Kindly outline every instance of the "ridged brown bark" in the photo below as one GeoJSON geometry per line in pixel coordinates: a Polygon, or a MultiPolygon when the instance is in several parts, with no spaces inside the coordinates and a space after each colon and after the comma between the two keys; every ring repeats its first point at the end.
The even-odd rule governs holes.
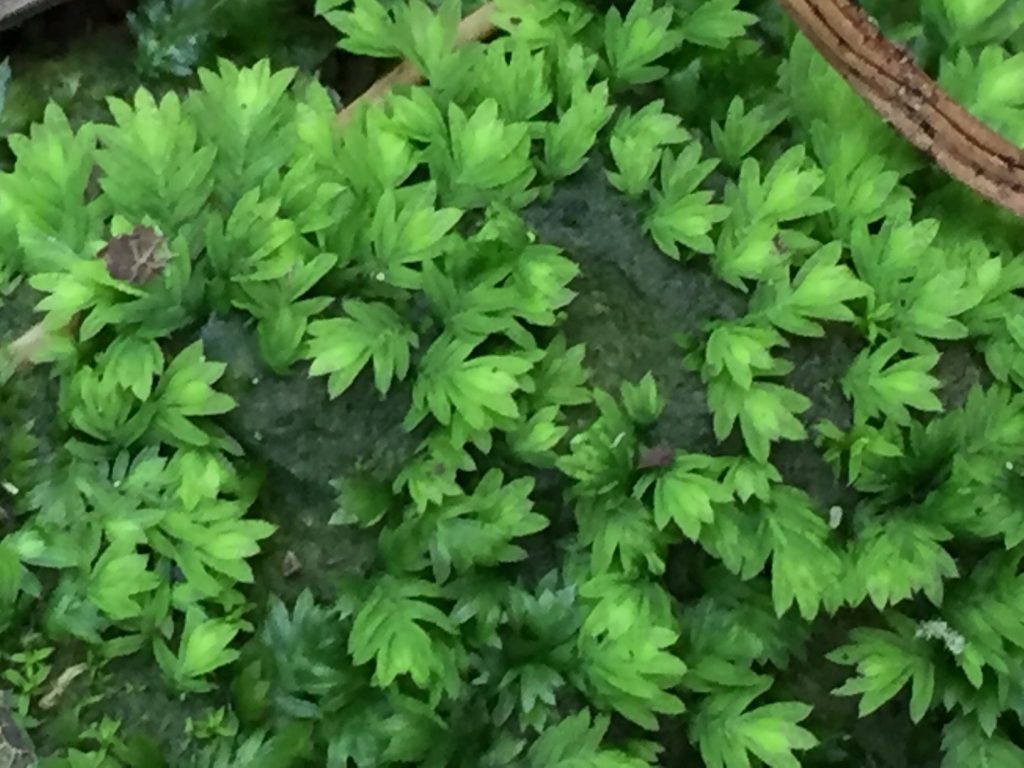
{"type": "Polygon", "coordinates": [[[880,115],[913,145],[925,153],[942,169],[984,197],[1020,216],[1024,214],[1024,151],[981,122],[955,101],[917,65],[907,50],[885,38],[863,10],[848,0],[779,0],[782,7],[821,54],[880,115]]]}

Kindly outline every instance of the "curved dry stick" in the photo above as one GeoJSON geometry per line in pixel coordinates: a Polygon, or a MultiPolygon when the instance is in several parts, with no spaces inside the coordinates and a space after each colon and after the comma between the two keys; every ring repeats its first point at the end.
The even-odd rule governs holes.
{"type": "Polygon", "coordinates": [[[779,0],[780,4],[807,38],[842,77],[891,125],[913,145],[928,155],[938,166],[985,198],[1020,216],[1024,216],[1024,151],[981,122],[955,101],[917,65],[908,51],[885,38],[863,10],[848,0],[779,0]]]}

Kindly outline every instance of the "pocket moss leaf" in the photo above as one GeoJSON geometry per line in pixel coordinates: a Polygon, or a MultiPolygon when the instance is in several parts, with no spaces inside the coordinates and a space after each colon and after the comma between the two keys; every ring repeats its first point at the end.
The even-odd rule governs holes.
{"type": "Polygon", "coordinates": [[[682,700],[670,691],[682,680],[687,668],[685,663],[670,651],[678,639],[677,633],[666,627],[647,624],[636,626],[624,633],[583,634],[580,638],[579,649],[584,671],[583,684],[596,700],[610,707],[627,719],[648,730],[654,730],[658,727],[656,714],[681,714],[685,709],[682,700]]]}
{"type": "Polygon", "coordinates": [[[616,749],[606,748],[602,744],[610,722],[606,716],[593,718],[588,710],[584,710],[562,720],[545,731],[531,747],[528,753],[528,768],[648,768],[649,762],[616,749]]]}
{"type": "Polygon", "coordinates": [[[210,691],[214,685],[205,677],[215,670],[233,662],[240,656],[239,651],[228,647],[240,630],[238,625],[222,619],[208,618],[197,608],[191,608],[187,611],[177,654],[173,653],[162,638],[155,640],[154,649],[157,660],[168,679],[181,691],[210,691]]]}
{"type": "Polygon", "coordinates": [[[144,609],[137,598],[156,589],[161,583],[160,577],[149,569],[148,557],[136,551],[130,542],[118,542],[113,544],[96,560],[89,575],[86,596],[101,611],[115,621],[121,622],[140,617],[144,609]]]}
{"type": "Polygon", "coordinates": [[[435,208],[433,188],[429,186],[415,194],[407,188],[401,196],[389,190],[379,198],[367,235],[372,250],[361,267],[371,279],[407,289],[420,288],[421,277],[413,266],[433,258],[441,253],[446,238],[462,217],[463,212],[455,208],[435,208]]]}
{"type": "Polygon", "coordinates": [[[432,687],[444,676],[449,663],[445,636],[455,635],[456,627],[450,618],[433,603],[442,594],[437,585],[427,581],[386,575],[379,578],[355,617],[348,645],[353,662],[358,665],[374,662],[373,682],[380,687],[387,687],[399,676],[408,675],[414,684],[423,689],[432,687]]]}
{"type": "Polygon", "coordinates": [[[817,194],[824,183],[825,174],[808,159],[806,148],[800,144],[785,151],[762,178],[760,162],[751,157],[746,158],[741,166],[738,184],[727,189],[726,204],[732,206],[740,206],[745,216],[749,215],[752,221],[765,221],[777,224],[790,222],[829,210],[834,203],[817,194]]]}
{"type": "Polygon", "coordinates": [[[406,427],[416,427],[429,413],[441,424],[446,426],[452,423],[453,415],[460,415],[472,430],[486,430],[496,426],[496,420],[503,417],[514,419],[520,415],[514,395],[524,387],[522,378],[533,365],[528,359],[514,355],[487,355],[471,356],[477,344],[460,341],[442,335],[426,350],[420,365],[420,374],[413,386],[413,405],[406,420],[406,427]]]}
{"type": "Polygon", "coordinates": [[[398,313],[387,305],[379,302],[366,302],[353,299],[343,302],[343,308],[348,317],[316,320],[309,324],[306,356],[311,359],[310,376],[328,375],[328,390],[332,398],[338,397],[347,390],[366,365],[372,361],[375,387],[382,395],[387,394],[394,380],[402,380],[408,375],[411,352],[418,344],[418,338],[398,313]]]}
{"type": "Polygon", "coordinates": [[[609,139],[609,148],[617,170],[607,172],[611,184],[629,197],[638,197],[647,191],[650,179],[662,157],[663,147],[682,143],[690,139],[690,134],[681,124],[680,117],[663,112],[664,102],[657,99],[635,112],[627,109],[620,114],[609,139]]]}
{"type": "Polygon", "coordinates": [[[945,580],[955,579],[959,574],[954,560],[942,544],[952,538],[952,533],[942,526],[907,512],[891,518],[871,520],[859,531],[852,552],[854,573],[852,573],[848,599],[851,604],[861,604],[866,597],[879,609],[911,598],[918,592],[923,592],[933,605],[942,605],[945,580]]]}
{"type": "Polygon", "coordinates": [[[402,56],[401,36],[395,19],[386,6],[377,0],[316,0],[315,11],[343,34],[337,46],[352,53],[383,58],[397,58],[402,56]]]}
{"type": "Polygon", "coordinates": [[[195,342],[184,349],[168,364],[154,392],[154,399],[159,405],[153,421],[153,427],[156,433],[173,444],[200,446],[210,445],[212,441],[210,433],[195,424],[193,418],[224,414],[234,408],[236,404],[233,398],[214,389],[212,385],[220,379],[227,367],[224,363],[208,361],[204,356],[201,342],[195,342]]]}
{"type": "MultiPolygon", "coordinates": [[[[16,232],[27,227],[44,237],[52,237],[73,252],[81,250],[100,236],[99,203],[94,200],[82,205],[94,168],[94,153],[97,141],[95,126],[89,123],[77,130],[72,129],[68,117],[60,107],[51,103],[46,108],[41,122],[33,127],[31,136],[15,135],[6,138],[15,160],[13,172],[2,176],[0,186],[4,199],[3,216],[16,232]]],[[[30,254],[26,254],[25,266],[29,274],[39,269],[30,254]]],[[[12,254],[5,254],[4,261],[14,258],[12,254]]]]}
{"type": "Polygon", "coordinates": [[[1017,745],[1002,731],[988,732],[971,715],[961,715],[949,722],[943,730],[942,741],[942,750],[944,754],[942,768],[972,768],[980,765],[989,768],[1013,768],[1024,761],[1024,750],[1017,745]]]}
{"type": "Polygon", "coordinates": [[[747,768],[751,763],[751,756],[773,768],[799,768],[800,762],[794,752],[809,750],[818,744],[818,739],[799,723],[810,715],[812,706],[795,701],[767,703],[751,709],[752,702],[770,686],[770,682],[744,690],[730,691],[713,694],[703,701],[690,729],[690,740],[696,743],[708,768],[747,768]]]}
{"type": "Polygon", "coordinates": [[[132,103],[116,98],[109,99],[109,108],[114,118],[115,125],[96,127],[102,146],[95,154],[102,173],[99,184],[108,200],[124,217],[140,222],[150,218],[164,233],[176,232],[203,219],[200,214],[214,188],[214,170],[216,151],[212,145],[201,145],[197,128],[189,119],[180,99],[171,91],[158,102],[148,90],[140,89],[135,95],[132,103]]]}
{"type": "MultiPolygon", "coordinates": [[[[739,168],[744,158],[751,154],[754,149],[785,120],[787,116],[784,110],[760,104],[748,110],[743,98],[737,94],[730,103],[724,121],[712,121],[710,135],[716,151],[725,165],[731,168],[739,168]]],[[[688,21],[692,23],[692,16],[688,21]]]]}
{"type": "Polygon", "coordinates": [[[488,97],[469,114],[453,102],[448,108],[449,143],[446,149],[431,152],[429,159],[435,178],[439,179],[444,198],[449,204],[466,209],[483,208],[494,202],[507,202],[518,207],[530,201],[536,193],[527,191],[537,172],[530,158],[531,146],[528,124],[519,122],[510,122],[500,115],[498,101],[488,97]]]}
{"type": "Polygon", "coordinates": [[[783,337],[771,329],[728,322],[715,327],[708,340],[702,373],[708,386],[708,403],[714,415],[714,430],[717,438],[722,441],[731,433],[738,420],[748,451],[759,462],[767,462],[771,443],[781,440],[803,440],[807,436],[804,427],[796,417],[811,407],[810,399],[788,387],[759,377],[785,375],[792,367],[787,361],[775,358],[771,353],[771,347],[786,343],[783,337]]]}
{"type": "Polygon", "coordinates": [[[700,160],[701,148],[698,142],[691,142],[674,157],[671,150],[665,149],[661,162],[661,186],[653,194],[653,206],[644,224],[659,248],[668,255],[680,259],[679,245],[699,253],[710,254],[716,249],[710,234],[714,224],[727,218],[730,212],[728,206],[712,203],[713,192],[697,189],[719,162],[713,159],[700,160]]]}
{"type": "Polygon", "coordinates": [[[560,110],[560,119],[543,125],[544,150],[542,167],[547,176],[555,180],[571,176],[582,168],[590,151],[596,142],[600,131],[611,119],[614,114],[614,107],[609,102],[609,90],[607,82],[600,82],[589,88],[582,82],[574,81],[568,107],[560,110]]]}
{"type": "Polygon", "coordinates": [[[548,74],[549,64],[545,51],[532,51],[524,41],[515,38],[496,40],[488,45],[481,64],[476,65],[482,70],[476,87],[481,101],[491,97],[497,102],[502,116],[513,122],[527,122],[535,120],[553,102],[553,95],[548,74]]]}
{"type": "Polygon", "coordinates": [[[943,404],[934,393],[942,383],[930,372],[938,362],[938,352],[913,355],[900,355],[901,345],[898,340],[891,340],[872,350],[865,350],[858,355],[842,379],[843,392],[853,400],[855,423],[865,423],[878,416],[890,417],[898,424],[907,424],[911,420],[909,408],[927,412],[940,412],[943,404]],[[894,362],[898,356],[903,358],[894,362]]]}
{"type": "Polygon", "coordinates": [[[231,206],[238,194],[234,190],[255,188],[285,165],[294,150],[295,138],[293,123],[296,104],[287,94],[296,74],[294,69],[271,70],[270,62],[265,59],[249,67],[241,68],[225,60],[219,61],[218,71],[200,69],[198,74],[202,88],[192,93],[185,106],[195,122],[200,140],[218,148],[212,170],[216,182],[215,191],[217,199],[231,206]]]}
{"type": "Polygon", "coordinates": [[[533,489],[532,478],[520,478],[507,482],[499,470],[488,471],[471,492],[460,497],[446,500],[442,505],[412,515],[396,530],[387,537],[389,544],[403,546],[418,550],[428,556],[436,582],[444,585],[454,573],[460,575],[481,567],[490,567],[525,560],[526,550],[515,541],[548,528],[549,520],[535,510],[530,495],[533,489]]]}
{"type": "Polygon", "coordinates": [[[668,4],[655,8],[652,0],[640,0],[631,5],[624,19],[617,8],[613,7],[605,17],[604,46],[613,78],[620,83],[634,85],[658,80],[666,74],[667,68],[653,63],[678,47],[683,38],[680,32],[671,28],[674,18],[674,11],[668,4]]]}
{"type": "Polygon", "coordinates": [[[578,504],[576,517],[580,532],[580,541],[591,548],[591,569],[594,573],[621,572],[629,578],[636,578],[645,574],[662,575],[665,569],[666,538],[652,520],[650,511],[640,500],[628,498],[620,501],[602,499],[589,504],[578,504]]]}
{"type": "MultiPolygon", "coordinates": [[[[654,506],[654,520],[659,529],[665,529],[671,521],[691,541],[698,541],[702,526],[714,522],[714,505],[731,502],[732,495],[717,476],[722,471],[714,459],[700,455],[687,455],[677,458],[670,468],[655,481],[654,506]]],[[[642,489],[647,483],[640,483],[637,490],[642,489]]]]}
{"type": "Polygon", "coordinates": [[[360,199],[371,205],[385,192],[396,189],[409,179],[418,166],[423,162],[422,151],[415,147],[398,124],[379,109],[360,110],[343,132],[334,167],[340,172],[341,181],[358,195],[360,199]]]}
{"type": "Polygon", "coordinates": [[[454,50],[459,24],[462,18],[461,0],[442,0],[438,3],[429,4],[421,0],[410,0],[410,2],[394,6],[392,12],[396,19],[395,31],[399,36],[402,57],[414,63],[419,71],[437,87],[444,89],[451,86],[450,80],[465,74],[459,69],[460,51],[454,50]]]}
{"type": "Polygon", "coordinates": [[[864,717],[895,697],[907,684],[911,684],[910,712],[913,722],[919,722],[927,712],[935,697],[936,667],[924,642],[914,637],[908,620],[902,618],[897,629],[855,628],[850,635],[850,642],[832,651],[827,657],[833,662],[856,667],[857,675],[847,680],[835,693],[844,696],[860,696],[858,711],[864,717]]]}
{"type": "Polygon", "coordinates": [[[763,282],[753,296],[750,309],[753,314],[761,313],[775,326],[788,333],[813,337],[824,336],[825,330],[819,321],[852,322],[857,317],[846,303],[870,295],[870,287],[858,279],[848,267],[839,263],[842,253],[841,244],[837,242],[821,248],[806,261],[791,279],[788,273],[776,280],[763,282]]]}
{"type": "Polygon", "coordinates": [[[675,0],[674,4],[681,17],[679,28],[683,39],[701,46],[724,49],[734,38],[742,37],[746,32],[746,28],[757,23],[757,16],[748,12],[736,10],[739,0],[675,0]]]}
{"type": "Polygon", "coordinates": [[[765,506],[758,537],[771,543],[772,552],[771,569],[771,587],[773,604],[777,615],[781,616],[795,603],[802,618],[810,622],[823,607],[832,614],[842,602],[841,581],[844,562],[830,541],[830,530],[823,516],[814,509],[806,493],[790,486],[783,486],[773,491],[771,502],[765,506]]]}
{"type": "Polygon", "coordinates": [[[496,27],[509,32],[533,48],[547,47],[572,38],[584,30],[594,20],[595,12],[584,4],[569,0],[496,0],[492,20],[496,27]]]}

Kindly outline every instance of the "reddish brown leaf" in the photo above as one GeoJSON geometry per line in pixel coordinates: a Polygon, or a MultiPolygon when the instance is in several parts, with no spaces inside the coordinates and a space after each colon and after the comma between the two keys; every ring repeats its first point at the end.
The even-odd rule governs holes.
{"type": "Polygon", "coordinates": [[[112,238],[97,255],[106,262],[109,274],[114,278],[135,284],[144,284],[162,272],[167,262],[166,239],[151,227],[137,226],[132,232],[112,238]]]}

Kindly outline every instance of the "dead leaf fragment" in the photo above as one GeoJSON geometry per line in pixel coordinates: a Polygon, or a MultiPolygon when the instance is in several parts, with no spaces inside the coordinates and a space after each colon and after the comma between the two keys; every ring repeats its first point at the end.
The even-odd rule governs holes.
{"type": "Polygon", "coordinates": [[[675,447],[668,443],[662,442],[644,450],[637,459],[637,469],[666,468],[672,465],[675,460],[676,452],[675,447]]]}
{"type": "Polygon", "coordinates": [[[107,263],[108,272],[113,278],[135,284],[144,284],[164,270],[168,259],[165,238],[151,227],[137,226],[132,232],[112,238],[97,255],[107,263]]]}

